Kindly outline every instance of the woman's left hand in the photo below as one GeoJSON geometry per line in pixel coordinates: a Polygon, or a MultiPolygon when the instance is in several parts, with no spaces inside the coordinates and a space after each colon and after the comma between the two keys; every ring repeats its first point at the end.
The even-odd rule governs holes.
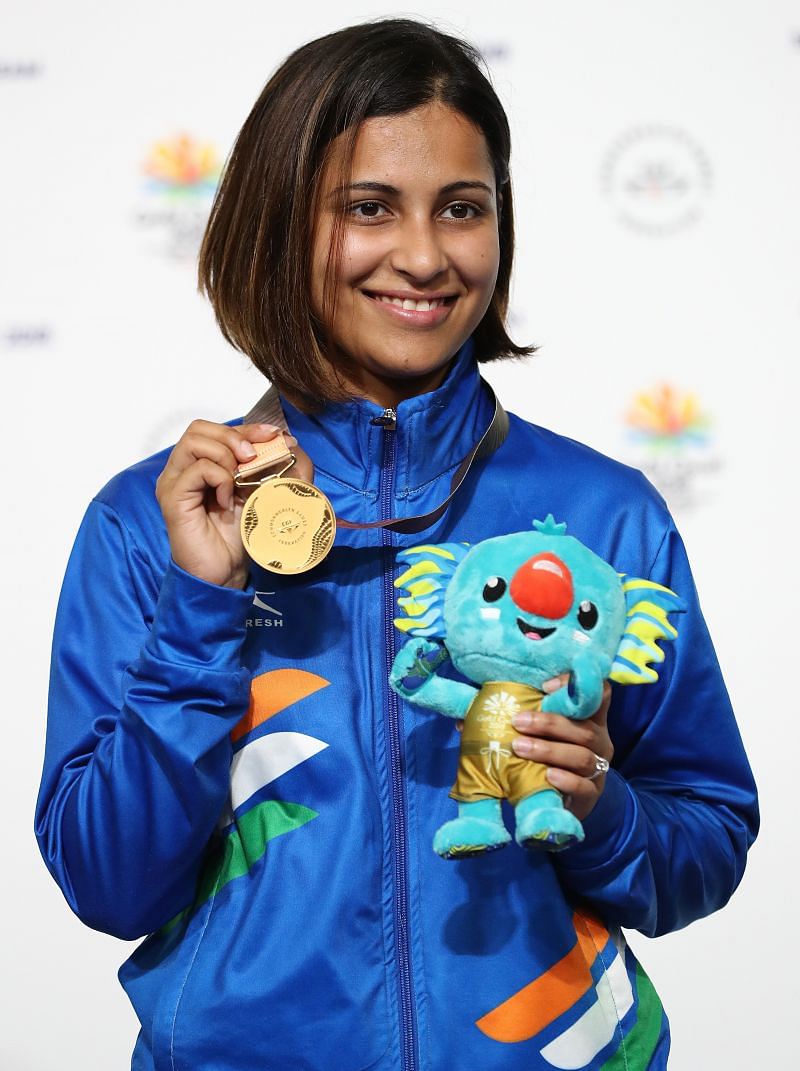
{"type": "MultiPolygon", "coordinates": [[[[607,718],[611,695],[610,685],[605,681],[601,705],[595,714],[585,720],[574,720],[559,714],[541,712],[516,714],[512,722],[521,735],[514,739],[512,746],[516,754],[548,766],[547,777],[550,783],[564,795],[565,806],[580,820],[586,819],[604,790],[606,774],[595,775],[597,758],[612,760],[614,750],[607,728],[607,718]]],[[[552,692],[565,685],[568,679],[565,675],[545,684],[544,691],[552,692]]]]}

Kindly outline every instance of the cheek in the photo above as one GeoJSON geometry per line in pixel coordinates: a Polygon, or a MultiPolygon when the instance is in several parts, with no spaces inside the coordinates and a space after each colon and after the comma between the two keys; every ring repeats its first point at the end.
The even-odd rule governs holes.
{"type": "Polygon", "coordinates": [[[491,294],[494,289],[499,269],[499,242],[495,236],[462,248],[459,260],[459,270],[464,279],[477,288],[486,290],[491,294]]]}
{"type": "Polygon", "coordinates": [[[341,266],[338,274],[341,282],[352,284],[367,278],[382,261],[385,251],[379,235],[371,233],[366,228],[359,230],[345,231],[343,238],[341,266]]]}

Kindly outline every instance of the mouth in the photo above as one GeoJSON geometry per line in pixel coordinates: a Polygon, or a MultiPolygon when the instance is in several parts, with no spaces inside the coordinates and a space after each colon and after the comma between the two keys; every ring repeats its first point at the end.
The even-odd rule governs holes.
{"type": "Polygon", "coordinates": [[[376,301],[389,304],[407,311],[426,311],[446,305],[452,305],[456,299],[456,295],[435,294],[427,295],[405,294],[394,292],[376,292],[365,290],[366,295],[376,301]]]}
{"type": "Polygon", "coordinates": [[[415,294],[411,295],[399,292],[382,292],[362,290],[363,295],[389,315],[406,323],[429,324],[437,324],[446,319],[459,295],[438,293],[427,295],[415,294]]]}
{"type": "Polygon", "coordinates": [[[517,618],[517,625],[525,637],[531,640],[542,640],[553,634],[557,628],[542,628],[526,622],[522,618],[517,618]]]}

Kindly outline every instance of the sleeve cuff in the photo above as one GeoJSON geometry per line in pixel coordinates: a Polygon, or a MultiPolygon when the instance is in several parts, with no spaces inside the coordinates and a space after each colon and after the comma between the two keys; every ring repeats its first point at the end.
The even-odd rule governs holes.
{"type": "Polygon", "coordinates": [[[225,672],[237,671],[241,667],[240,649],[246,634],[246,617],[254,595],[252,585],[242,590],[214,585],[188,573],[170,559],[162,582],[151,631],[146,646],[150,654],[161,661],[225,672]]]}

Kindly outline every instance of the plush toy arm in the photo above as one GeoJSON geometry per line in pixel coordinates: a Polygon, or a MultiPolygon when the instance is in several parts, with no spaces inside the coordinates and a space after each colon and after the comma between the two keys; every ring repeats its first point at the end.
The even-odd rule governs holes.
{"type": "Polygon", "coordinates": [[[469,706],[477,693],[477,689],[466,684],[436,677],[436,669],[450,658],[444,645],[416,637],[406,642],[396,655],[390,675],[390,685],[398,694],[415,703],[456,719],[464,717],[469,706]]]}
{"type": "Polygon", "coordinates": [[[572,667],[568,685],[545,697],[542,702],[542,710],[546,712],[557,713],[573,719],[585,719],[594,714],[601,705],[604,679],[597,661],[589,652],[577,654],[572,667]]]}

